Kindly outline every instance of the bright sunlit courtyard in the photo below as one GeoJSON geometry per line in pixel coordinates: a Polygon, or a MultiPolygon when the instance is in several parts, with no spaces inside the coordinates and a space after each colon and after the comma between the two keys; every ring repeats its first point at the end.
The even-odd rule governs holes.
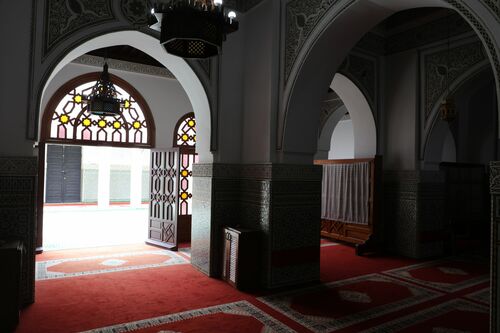
{"type": "Polygon", "coordinates": [[[129,205],[113,205],[107,208],[99,208],[95,206],[78,205],[48,206],[44,206],[44,250],[49,250],[91,247],[111,245],[131,244],[144,242],[147,237],[148,205],[145,204],[137,208],[130,207],[129,205]]]}

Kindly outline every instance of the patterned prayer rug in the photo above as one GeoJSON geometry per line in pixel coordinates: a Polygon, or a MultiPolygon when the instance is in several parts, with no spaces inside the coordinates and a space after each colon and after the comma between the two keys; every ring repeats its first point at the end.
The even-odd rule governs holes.
{"type": "Polygon", "coordinates": [[[382,325],[363,331],[363,333],[390,333],[394,332],[407,333],[422,333],[426,332],[433,333],[481,333],[488,332],[489,328],[489,308],[465,300],[455,299],[445,303],[399,318],[382,325]]]}
{"type": "Polygon", "coordinates": [[[175,265],[188,263],[188,260],[182,256],[174,252],[166,250],[154,250],[152,251],[146,251],[123,253],[117,253],[105,255],[100,255],[91,257],[59,259],[44,261],[40,261],[36,263],[36,280],[42,280],[80,276],[114,272],[175,265]]]}
{"type": "Polygon", "coordinates": [[[453,292],[470,287],[489,280],[489,273],[488,266],[481,262],[459,258],[451,258],[440,260],[427,262],[395,269],[383,272],[385,274],[403,279],[447,292],[453,292]]]}
{"type": "Polygon", "coordinates": [[[368,275],[297,290],[259,298],[264,303],[315,332],[329,332],[337,330],[411,306],[433,299],[443,294],[396,279],[376,274],[368,275]]]}
{"type": "Polygon", "coordinates": [[[247,333],[270,333],[274,332],[279,333],[291,333],[295,331],[263,312],[247,301],[239,301],[237,302],[215,306],[152,318],[133,322],[115,325],[86,331],[81,333],[100,333],[123,332],[150,333],[172,333],[179,332],[202,333],[216,332],[225,333],[243,332],[247,333]]]}

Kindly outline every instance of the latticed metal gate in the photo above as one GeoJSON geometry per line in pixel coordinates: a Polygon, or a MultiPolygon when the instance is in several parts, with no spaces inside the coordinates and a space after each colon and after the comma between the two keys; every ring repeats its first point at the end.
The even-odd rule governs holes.
{"type": "Polygon", "coordinates": [[[150,197],[149,215],[148,236],[148,243],[175,250],[177,247],[178,224],[177,226],[178,212],[179,148],[173,148],[171,149],[157,149],[151,150],[150,197]]]}

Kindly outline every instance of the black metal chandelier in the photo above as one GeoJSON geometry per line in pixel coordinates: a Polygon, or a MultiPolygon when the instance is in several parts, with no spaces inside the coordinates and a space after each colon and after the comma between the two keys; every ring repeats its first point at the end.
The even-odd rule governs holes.
{"type": "Polygon", "coordinates": [[[156,3],[151,10],[150,20],[149,24],[151,28],[160,31],[160,42],[164,47],[168,53],[185,58],[206,58],[221,54],[222,44],[226,39],[226,35],[238,30],[239,24],[236,20],[236,14],[233,10],[226,13],[222,0],[171,0],[166,3],[156,3]]]}
{"type": "Polygon", "coordinates": [[[121,107],[125,101],[117,98],[118,94],[116,89],[110,78],[106,61],[103,67],[103,71],[100,76],[89,95],[84,97],[84,99],[88,106],[88,111],[92,114],[100,116],[115,116],[121,113],[121,107]]]}

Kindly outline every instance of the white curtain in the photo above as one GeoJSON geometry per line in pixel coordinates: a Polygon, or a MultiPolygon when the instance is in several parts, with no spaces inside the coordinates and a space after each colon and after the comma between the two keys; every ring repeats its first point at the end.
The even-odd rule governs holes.
{"type": "Polygon", "coordinates": [[[331,164],[323,165],[322,196],[322,218],[325,219],[349,223],[364,224],[368,224],[369,218],[370,172],[370,163],[364,163],[342,164],[331,164]]]}

